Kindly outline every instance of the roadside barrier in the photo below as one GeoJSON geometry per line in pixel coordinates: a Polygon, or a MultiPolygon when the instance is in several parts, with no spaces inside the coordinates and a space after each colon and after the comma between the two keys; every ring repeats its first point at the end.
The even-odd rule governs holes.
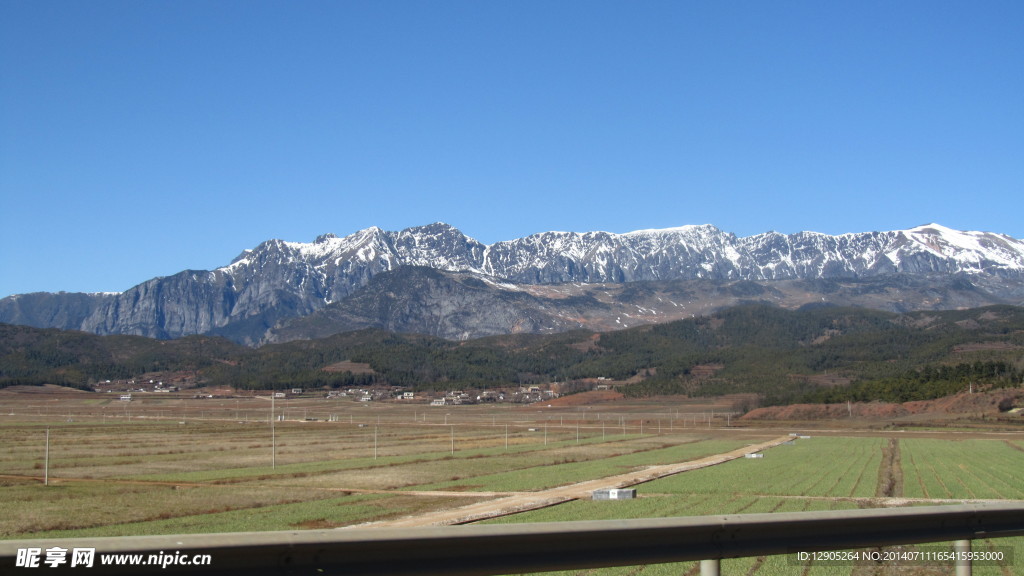
{"type": "Polygon", "coordinates": [[[863,549],[906,544],[949,542],[958,576],[971,574],[970,540],[1024,535],[1024,502],[1016,502],[815,512],[758,514],[497,525],[473,525],[414,528],[377,528],[96,538],[17,540],[0,541],[0,572],[7,574],[77,570],[89,575],[142,573],[141,564],[160,574],[289,575],[411,575],[480,576],[701,560],[703,576],[718,576],[721,559],[786,554],[801,558],[819,558],[822,551],[863,549]]]}

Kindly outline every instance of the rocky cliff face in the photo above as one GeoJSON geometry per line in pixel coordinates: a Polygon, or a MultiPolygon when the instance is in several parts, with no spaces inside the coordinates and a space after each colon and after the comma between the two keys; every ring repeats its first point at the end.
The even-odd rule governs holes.
{"type": "Polygon", "coordinates": [[[288,321],[269,331],[264,342],[279,342],[299,339],[324,337],[340,332],[372,327],[401,332],[428,334],[454,340],[463,340],[490,335],[512,333],[549,333],[577,328],[581,325],[573,319],[599,308],[610,308],[589,296],[570,298],[547,298],[533,294],[517,286],[474,273],[452,273],[419,266],[406,266],[394,271],[377,275],[364,287],[351,296],[315,313],[288,321]]]}
{"type": "Polygon", "coordinates": [[[267,332],[263,343],[320,337],[370,327],[427,334],[456,341],[508,333],[549,333],[580,329],[604,332],[645,324],[659,323],[715,313],[723,308],[750,302],[766,303],[788,309],[822,305],[863,307],[897,312],[970,308],[1006,302],[962,275],[891,275],[863,279],[753,280],[725,281],[701,279],[615,283],[516,284],[475,273],[454,273],[410,266],[379,274],[353,295],[306,316],[285,320],[267,332]]]}
{"type": "MultiPolygon", "coordinates": [[[[166,338],[196,333],[218,333],[252,345],[263,340],[274,326],[281,327],[290,319],[304,317],[352,296],[379,275],[410,266],[475,275],[476,281],[498,285],[502,279],[523,285],[552,285],[564,283],[612,283],[705,280],[717,282],[876,278],[893,275],[925,277],[962,276],[993,299],[1019,303],[1024,299],[1024,242],[999,234],[954,231],[934,224],[903,231],[861,233],[832,236],[810,232],[788,235],[771,232],[741,239],[709,225],[632,232],[627,234],[549,232],[486,246],[445,224],[438,223],[392,233],[373,227],[342,238],[327,234],[310,243],[271,240],[243,253],[230,264],[214,271],[185,271],[168,277],[153,279],[117,295],[63,294],[17,295],[0,300],[0,322],[166,338]]],[[[393,319],[385,323],[387,327],[451,335],[464,333],[458,319],[468,300],[484,293],[471,291],[469,276],[461,279],[417,278],[422,295],[401,305],[419,310],[419,314],[399,314],[400,303],[387,303],[393,319]],[[443,284],[459,283],[458,295],[443,284]]],[[[558,330],[561,325],[526,296],[503,295],[500,302],[492,301],[489,320],[477,315],[476,323],[492,322],[508,331],[558,330]]],[[[385,302],[379,295],[353,301],[345,314],[379,322],[385,302]]]]}

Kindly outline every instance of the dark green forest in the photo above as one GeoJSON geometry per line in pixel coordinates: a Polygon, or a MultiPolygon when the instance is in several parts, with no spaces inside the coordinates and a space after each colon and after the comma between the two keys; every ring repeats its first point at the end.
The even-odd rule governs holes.
{"type": "Polygon", "coordinates": [[[457,342],[419,335],[391,333],[375,329],[340,334],[323,339],[246,348],[220,338],[197,335],[167,342],[132,336],[98,336],[81,333],[0,324],[0,387],[49,383],[82,388],[107,379],[126,379],[159,372],[190,372],[201,385],[226,385],[241,389],[328,388],[392,385],[417,390],[500,387],[602,378],[631,382],[617,388],[630,397],[682,394],[709,396],[740,392],[758,392],[766,404],[884,400],[901,401],[936,398],[971,388],[978,390],[1021,385],[1024,378],[1024,308],[1003,305],[971,310],[899,314],[854,308],[814,307],[793,311],[756,303],[730,308],[709,316],[606,333],[580,331],[553,335],[507,335],[457,342]],[[336,372],[324,368],[345,360],[369,365],[374,373],[336,372]],[[821,385],[821,376],[834,384],[821,385]]]}

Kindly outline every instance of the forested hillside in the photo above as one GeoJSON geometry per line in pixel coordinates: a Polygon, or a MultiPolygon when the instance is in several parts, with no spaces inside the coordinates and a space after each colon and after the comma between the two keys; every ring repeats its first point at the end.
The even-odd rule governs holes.
{"type": "Polygon", "coordinates": [[[756,391],[768,403],[883,399],[897,401],[932,398],[964,390],[1021,385],[1024,374],[1024,308],[1005,306],[960,311],[896,314],[862,309],[821,307],[790,311],[766,305],[745,305],[704,317],[607,333],[573,332],[554,335],[511,335],[456,342],[431,337],[366,330],[250,350],[219,338],[196,336],[170,341],[124,336],[96,336],[83,333],[0,325],[0,386],[52,383],[85,388],[99,380],[132,378],[159,371],[189,372],[202,385],[226,385],[244,389],[336,387],[390,385],[419,389],[482,388],[606,378],[619,382],[618,389],[630,397],[668,394],[711,395],[756,391]],[[357,372],[329,369],[344,361],[369,365],[372,370],[357,372]]]}

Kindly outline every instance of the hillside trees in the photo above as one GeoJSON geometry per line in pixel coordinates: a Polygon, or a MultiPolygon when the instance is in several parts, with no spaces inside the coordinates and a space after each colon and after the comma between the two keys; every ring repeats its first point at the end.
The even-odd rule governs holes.
{"type": "Polygon", "coordinates": [[[759,303],[727,309],[710,316],[604,333],[580,331],[551,335],[507,335],[462,342],[370,329],[334,335],[328,338],[246,348],[220,338],[199,335],[167,342],[132,336],[107,336],[0,325],[0,385],[53,383],[82,386],[101,379],[133,378],[149,372],[185,372],[197,375],[200,383],[257,389],[352,387],[387,384],[416,389],[481,388],[574,381],[602,377],[632,383],[619,387],[628,396],[649,396],[667,394],[710,395],[755,391],[768,404],[798,400],[819,401],[920,398],[967,388],[972,382],[979,387],[1019,385],[1024,371],[1024,308],[1006,306],[964,311],[899,314],[849,308],[819,307],[790,311],[759,303]],[[373,372],[355,374],[330,368],[341,361],[368,364],[373,372]],[[853,384],[828,389],[816,384],[823,375],[853,384]]]}
{"type": "Polygon", "coordinates": [[[863,380],[846,387],[819,390],[807,395],[806,399],[818,402],[833,403],[851,401],[863,402],[877,400],[892,402],[902,402],[933,399],[963,392],[1020,386],[1024,377],[1024,372],[1008,362],[990,360],[952,365],[928,365],[919,370],[909,370],[895,377],[863,380]]]}

